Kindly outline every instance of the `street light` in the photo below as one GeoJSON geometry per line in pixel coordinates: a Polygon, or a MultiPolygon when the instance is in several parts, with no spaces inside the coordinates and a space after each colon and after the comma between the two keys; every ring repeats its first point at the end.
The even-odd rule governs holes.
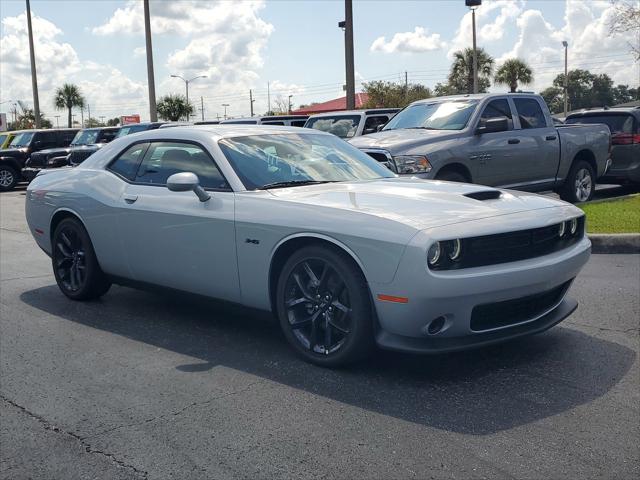
{"type": "MultiPolygon", "coordinates": [[[[173,78],[178,78],[182,79],[185,83],[186,95],[186,101],[188,106],[189,104],[189,83],[197,79],[201,78],[205,78],[208,76],[204,75],[200,75],[187,80],[183,77],[179,75],[177,75],[171,74],[173,75],[169,75],[173,78]]],[[[187,121],[189,121],[189,116],[187,113],[187,121]]]]}
{"type": "Polygon", "coordinates": [[[293,95],[289,95],[288,98],[288,114],[291,114],[292,108],[291,99],[293,95]]]}
{"type": "Polygon", "coordinates": [[[562,44],[564,48],[565,52],[565,58],[564,81],[564,116],[566,120],[568,112],[568,42],[563,40],[562,44]]]}
{"type": "Polygon", "coordinates": [[[222,104],[220,105],[224,107],[224,118],[226,121],[227,117],[227,107],[231,106],[230,105],[225,103],[226,104],[222,104]]]}
{"type": "Polygon", "coordinates": [[[478,93],[478,62],[477,55],[476,32],[476,25],[475,12],[476,8],[480,6],[483,0],[465,0],[465,5],[471,9],[472,13],[473,44],[473,66],[472,64],[473,72],[473,92],[474,94],[478,93]]]}

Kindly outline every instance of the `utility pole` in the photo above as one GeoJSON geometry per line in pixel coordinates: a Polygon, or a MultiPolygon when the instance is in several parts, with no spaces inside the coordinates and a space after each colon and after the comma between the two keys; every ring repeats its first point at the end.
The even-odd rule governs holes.
{"type": "Polygon", "coordinates": [[[472,8],[472,14],[473,36],[473,93],[476,94],[478,93],[478,62],[477,53],[476,30],[476,21],[475,8],[472,8]]]}
{"type": "Polygon", "coordinates": [[[289,95],[288,98],[288,114],[291,115],[292,109],[291,99],[293,95],[289,95]]]}
{"type": "Polygon", "coordinates": [[[220,105],[224,107],[224,118],[226,121],[227,117],[227,107],[231,106],[230,105],[225,103],[220,105]]]}
{"type": "Polygon", "coordinates": [[[354,64],[353,22],[352,0],[345,0],[345,21],[339,22],[338,26],[344,29],[345,45],[345,60],[346,82],[346,109],[351,110],[355,109],[355,87],[354,64]]]}
{"type": "Polygon", "coordinates": [[[41,123],[38,91],[36,67],[34,46],[32,24],[30,5],[30,0],[26,0],[27,21],[30,53],[31,73],[32,80],[33,102],[34,106],[35,128],[41,128],[41,123]]]}
{"type": "Polygon", "coordinates": [[[99,117],[102,125],[104,125],[104,120],[105,116],[101,116],[99,117]]]}
{"type": "Polygon", "coordinates": [[[84,105],[81,105],[81,128],[84,128],[84,105]]]}
{"type": "Polygon", "coordinates": [[[270,115],[271,113],[270,95],[270,86],[269,81],[267,85],[268,103],[268,108],[267,115],[270,115]]]}
{"type": "Polygon", "coordinates": [[[90,105],[91,104],[87,104],[88,114],[88,122],[91,122],[90,105]]]}
{"type": "Polygon", "coordinates": [[[252,95],[252,91],[251,88],[249,92],[250,96],[250,114],[252,118],[254,116],[254,112],[253,105],[255,100],[254,100],[252,95]]]}
{"type": "Polygon", "coordinates": [[[567,40],[562,42],[565,50],[565,60],[563,90],[564,88],[564,116],[566,120],[568,112],[568,44],[567,40]]]}
{"type": "Polygon", "coordinates": [[[408,73],[409,72],[405,71],[405,101],[409,100],[408,99],[408,73]]]}
{"type": "Polygon", "coordinates": [[[146,47],[147,68],[148,82],[148,90],[150,114],[150,121],[155,122],[158,120],[157,113],[155,86],[154,73],[153,58],[152,45],[150,21],[149,4],[149,0],[143,0],[144,12],[145,33],[146,47]]]}
{"type": "Polygon", "coordinates": [[[55,115],[56,121],[56,128],[59,128],[59,121],[60,115],[55,115]]]}
{"type": "Polygon", "coordinates": [[[201,119],[204,123],[204,107],[203,98],[201,95],[201,119]]]}

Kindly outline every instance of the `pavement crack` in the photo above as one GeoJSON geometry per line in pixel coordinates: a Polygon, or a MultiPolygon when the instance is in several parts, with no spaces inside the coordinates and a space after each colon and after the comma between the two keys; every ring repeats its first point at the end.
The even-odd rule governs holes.
{"type": "Polygon", "coordinates": [[[73,432],[65,430],[53,424],[43,417],[33,412],[0,394],[0,399],[10,405],[18,409],[41,424],[45,430],[53,431],[53,432],[68,436],[76,440],[82,446],[86,453],[103,456],[107,458],[118,467],[128,469],[141,476],[146,479],[149,476],[147,471],[141,470],[120,460],[113,454],[96,449],[86,442],[87,437],[83,437],[73,432]]]}
{"type": "Polygon", "coordinates": [[[640,327],[633,327],[626,329],[619,329],[602,327],[591,325],[581,323],[577,322],[568,321],[564,323],[566,324],[573,325],[586,328],[595,329],[601,331],[621,333],[625,334],[633,332],[636,333],[640,333],[640,327]]]}
{"type": "Polygon", "coordinates": [[[108,434],[118,430],[139,426],[154,422],[160,420],[181,415],[186,411],[192,408],[207,405],[218,400],[246,392],[248,390],[255,385],[264,382],[258,381],[247,384],[244,388],[243,388],[229,392],[201,401],[190,403],[175,411],[165,413],[148,418],[144,420],[123,425],[119,425],[86,437],[87,439],[94,438],[108,434]]]}

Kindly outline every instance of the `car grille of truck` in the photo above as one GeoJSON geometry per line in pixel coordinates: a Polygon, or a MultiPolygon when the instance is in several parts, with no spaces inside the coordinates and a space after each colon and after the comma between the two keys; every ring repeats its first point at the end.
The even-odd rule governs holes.
{"type": "Polygon", "coordinates": [[[578,218],[577,232],[573,235],[566,234],[562,237],[559,236],[560,224],[555,224],[550,226],[512,232],[461,239],[462,255],[458,261],[450,261],[434,266],[428,266],[433,270],[453,270],[491,265],[524,260],[550,254],[569,247],[579,242],[584,237],[584,226],[585,218],[583,216],[578,218]]]}
{"type": "Polygon", "coordinates": [[[91,154],[95,153],[95,150],[75,150],[70,153],[69,159],[69,163],[73,165],[81,163],[88,158],[91,154]]]}
{"type": "Polygon", "coordinates": [[[35,152],[30,155],[29,159],[26,163],[25,166],[30,167],[44,167],[46,164],[47,159],[47,155],[36,152],[35,152]]]}
{"type": "Polygon", "coordinates": [[[472,312],[470,326],[471,330],[478,332],[485,331],[510,326],[539,318],[552,310],[560,304],[571,284],[572,280],[559,286],[544,292],[520,298],[494,303],[475,306],[472,312]]]}

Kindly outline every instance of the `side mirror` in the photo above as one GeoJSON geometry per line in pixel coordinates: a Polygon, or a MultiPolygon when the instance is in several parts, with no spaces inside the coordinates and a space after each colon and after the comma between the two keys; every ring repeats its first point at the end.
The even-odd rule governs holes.
{"type": "Polygon", "coordinates": [[[210,196],[199,184],[198,176],[191,172],[181,172],[171,175],[167,180],[167,188],[171,191],[178,192],[193,191],[201,202],[204,202],[210,199],[210,196]]]}
{"type": "Polygon", "coordinates": [[[493,118],[486,120],[483,126],[478,127],[475,133],[477,134],[492,133],[506,131],[509,129],[509,123],[507,117],[501,117],[497,118],[493,118]]]}
{"type": "Polygon", "coordinates": [[[376,127],[376,132],[378,132],[382,131],[382,130],[386,124],[385,122],[385,124],[381,124],[376,127]]]}

